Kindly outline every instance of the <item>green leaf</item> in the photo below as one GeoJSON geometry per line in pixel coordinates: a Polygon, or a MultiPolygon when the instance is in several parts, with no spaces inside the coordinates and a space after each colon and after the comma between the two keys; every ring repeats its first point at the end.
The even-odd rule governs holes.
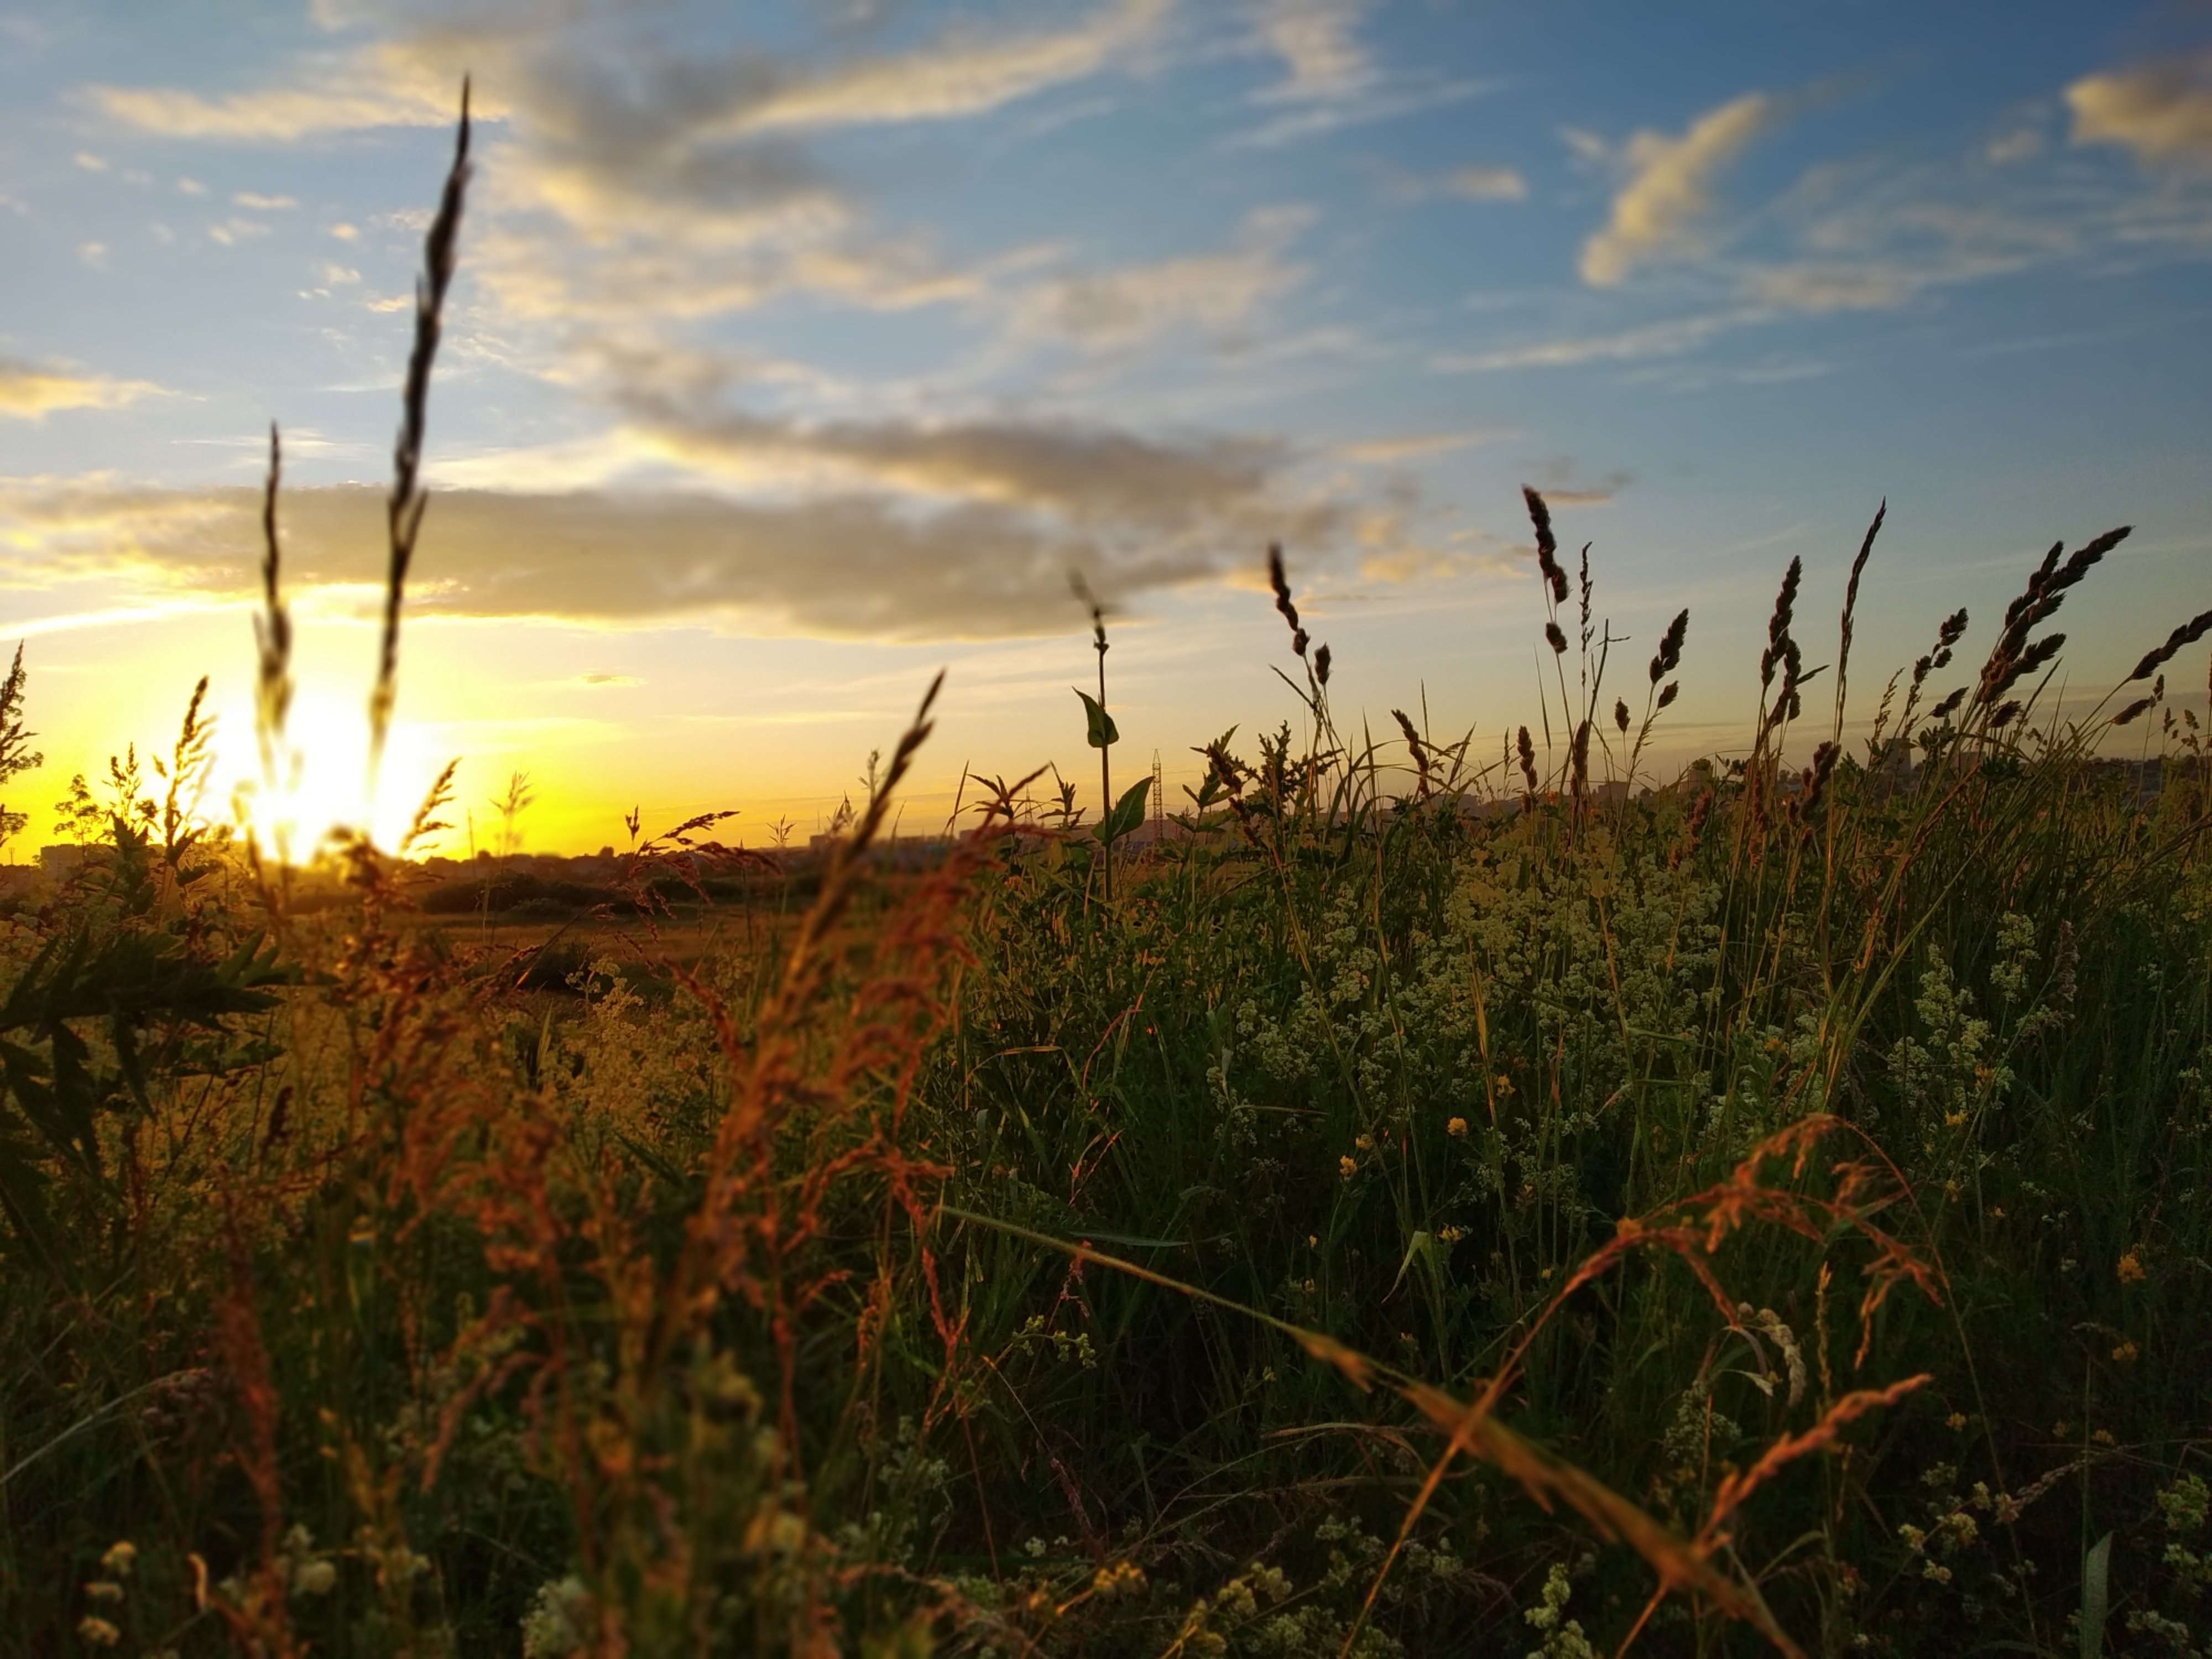
{"type": "Polygon", "coordinates": [[[1411,1235],[1406,1252],[1386,1297],[1395,1292],[1408,1270],[1416,1260],[1428,1257],[1434,1250],[1435,1240],[1428,1230],[1418,1230],[1411,1235]]]}
{"type": "Polygon", "coordinates": [[[1141,780],[1125,793],[1097,830],[1098,838],[1109,845],[1130,833],[1142,823],[1151,782],[1150,777],[1141,780]]]}
{"type": "Polygon", "coordinates": [[[1091,747],[1103,749],[1119,741],[1119,732],[1110,714],[1097,700],[1079,689],[1074,689],[1085,707],[1088,723],[1087,742],[1091,747]]]}
{"type": "Polygon", "coordinates": [[[2109,1532],[2088,1551],[2085,1559],[2081,1608],[2079,1631],[2081,1652],[2084,1659],[2093,1659],[2104,1651],[2104,1632],[2109,1612],[2109,1559],[2112,1536],[2109,1532]]]}

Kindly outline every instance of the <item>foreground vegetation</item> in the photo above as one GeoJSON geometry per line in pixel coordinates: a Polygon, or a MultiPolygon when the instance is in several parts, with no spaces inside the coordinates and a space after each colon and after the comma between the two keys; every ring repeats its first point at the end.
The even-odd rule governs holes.
{"type": "MultiPolygon", "coordinates": [[[[435,832],[434,793],[409,846],[334,845],[343,900],[298,904],[290,877],[195,815],[208,746],[196,712],[163,764],[71,797],[90,854],[67,881],[27,895],[0,931],[0,1640],[25,1653],[1317,1655],[1454,1652],[2203,1652],[2212,1297],[2203,1060],[2212,969],[2202,733],[2161,707],[2166,668],[2212,629],[2207,612],[2146,655],[2122,706],[2063,724],[2039,709],[2058,649],[2046,623],[2119,532],[2042,562],[1966,684],[1946,696],[1963,614],[1881,694],[1872,737],[1844,743],[1857,559],[1818,705],[1793,563],[1777,600],[1746,754],[1649,789],[1642,754],[1685,659],[1686,617],[1661,632],[1634,710],[1605,688],[1611,632],[1532,496],[1558,702],[1491,759],[1402,717],[1390,747],[1346,739],[1279,559],[1303,729],[1213,744],[1176,836],[1131,853],[1142,790],[1086,828],[1071,796],[994,781],[942,864],[901,872],[868,855],[928,725],[927,700],[840,850],[769,925],[702,950],[685,877],[785,890],[700,823],[631,845],[625,915],[630,937],[550,984],[539,960],[411,919],[409,854],[435,832]],[[2148,769],[2095,760],[2120,724],[2152,733],[2148,769]],[[653,921],[674,908],[687,945],[656,958],[653,921]]],[[[421,445],[422,384],[410,382],[378,722],[387,714],[421,445]]],[[[271,453],[263,737],[281,758],[288,678],[271,453]]],[[[425,384],[459,200],[460,166],[432,239],[416,372],[425,384]]],[[[21,674],[0,695],[0,775],[25,763],[21,674]]],[[[1109,748],[1103,618],[1092,739],[1109,748]]]]}

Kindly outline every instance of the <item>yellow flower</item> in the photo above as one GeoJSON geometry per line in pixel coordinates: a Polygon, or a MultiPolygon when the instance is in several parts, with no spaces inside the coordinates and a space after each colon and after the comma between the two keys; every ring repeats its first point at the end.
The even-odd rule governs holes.
{"type": "Polygon", "coordinates": [[[1469,1131],[1466,1118],[1460,1116],[1453,1116],[1447,1123],[1447,1132],[1449,1136],[1455,1138],[1465,1138],[1469,1131]]]}
{"type": "Polygon", "coordinates": [[[2121,1341],[2112,1352],[2112,1358],[2120,1364],[2130,1364],[2139,1357],[2139,1348],[2132,1340],[2121,1341]]]}
{"type": "Polygon", "coordinates": [[[2142,1282],[2147,1277],[2137,1248],[2130,1248],[2119,1260],[2117,1265],[2117,1276],[2121,1283],[2142,1282]]]}
{"type": "Polygon", "coordinates": [[[1954,1431],[1961,1431],[1966,1427],[1967,1420],[1963,1413],[1954,1412],[1946,1419],[1947,1426],[1954,1431]]]}
{"type": "Polygon", "coordinates": [[[114,1647],[121,1640],[121,1632],[116,1626],[106,1620],[88,1614],[80,1621],[77,1630],[80,1638],[91,1646],[114,1647]]]}
{"type": "Polygon", "coordinates": [[[2093,1431],[2090,1437],[2093,1443],[2103,1446],[2111,1446],[2116,1443],[2114,1436],[2107,1430],[2099,1429],[2093,1431]]]}
{"type": "Polygon", "coordinates": [[[1363,1133],[1355,1138],[1355,1147],[1362,1151],[1371,1150],[1374,1144],[1371,1135],[1363,1133]]]}
{"type": "Polygon", "coordinates": [[[1353,1158],[1347,1154],[1340,1158],[1340,1172],[1342,1178],[1350,1179],[1356,1172],[1357,1165],[1353,1158]]]}

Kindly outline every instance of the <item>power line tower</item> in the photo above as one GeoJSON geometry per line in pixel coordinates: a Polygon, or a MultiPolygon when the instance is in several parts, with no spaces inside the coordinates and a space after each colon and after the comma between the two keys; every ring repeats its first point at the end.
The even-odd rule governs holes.
{"type": "Polygon", "coordinates": [[[1158,846],[1164,837],[1165,814],[1162,764],[1158,750],[1155,750],[1152,763],[1151,795],[1153,843],[1158,846]]]}

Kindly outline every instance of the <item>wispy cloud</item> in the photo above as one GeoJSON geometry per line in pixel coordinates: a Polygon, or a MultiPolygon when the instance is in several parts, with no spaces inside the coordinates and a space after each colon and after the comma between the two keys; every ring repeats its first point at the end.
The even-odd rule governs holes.
{"type": "Polygon", "coordinates": [[[1250,25],[1255,46],[1280,59],[1285,73],[1283,82],[1260,94],[1271,102],[1310,102],[1339,100],[1370,90],[1379,79],[1376,66],[1358,36],[1358,26],[1369,7],[1366,0],[1261,0],[1250,9],[1250,25]]]}
{"type": "Polygon", "coordinates": [[[1021,32],[961,28],[916,52],[850,63],[815,76],[793,76],[736,116],[738,131],[867,125],[963,118],[986,113],[1054,87],[1091,77],[1150,40],[1171,10],[1172,0],[1115,0],[1072,28],[1021,32]]]}
{"type": "Polygon", "coordinates": [[[160,387],[148,381],[117,379],[60,367],[44,367],[0,356],[0,415],[36,421],[52,412],[76,409],[112,409],[125,406],[161,392],[160,387]]]}
{"type": "Polygon", "coordinates": [[[2067,87],[2064,97],[2073,117],[2072,140],[2075,144],[2109,143],[2125,147],[2147,164],[2179,163],[2212,167],[2212,52],[2084,77],[2067,87]]]}
{"type": "Polygon", "coordinates": [[[394,126],[444,125],[453,118],[453,87],[412,74],[405,62],[371,52],[323,66],[308,84],[276,85],[212,96],[179,88],[132,88],[98,85],[87,88],[85,97],[101,115],[140,131],[168,137],[235,142],[288,142],[315,135],[394,126]]]}
{"type": "Polygon", "coordinates": [[[1525,200],[1528,193],[1526,180],[1518,170],[1509,167],[1470,165],[1459,167],[1444,179],[1442,188],[1448,193],[1470,200],[1491,202],[1525,200]]]}
{"type": "MultiPolygon", "coordinates": [[[[436,495],[410,604],[421,616],[549,618],[618,627],[683,623],[822,636],[915,641],[1012,636],[1065,628],[1067,571],[1082,568],[1099,590],[1121,602],[1241,569],[1271,533],[1319,546],[1336,535],[1333,514],[1265,505],[1264,473],[1194,454],[1179,462],[1139,443],[1124,449],[1112,435],[1024,438],[1009,434],[847,433],[827,437],[881,467],[951,489],[967,498],[927,512],[889,495],[844,493],[783,501],[738,501],[696,493],[444,491],[436,495]]],[[[102,584],[124,608],[249,599],[259,536],[257,490],[127,491],[97,483],[0,490],[0,584],[46,589],[62,582],[102,584]]],[[[302,604],[325,597],[366,611],[375,604],[385,542],[381,492],[367,486],[288,491],[283,507],[288,565],[302,604]]]]}
{"type": "Polygon", "coordinates": [[[1476,429],[1439,433],[1420,434],[1364,441],[1346,446],[1337,452],[1345,459],[1358,465],[1395,465],[1503,440],[1515,434],[1504,429],[1476,429]]]}
{"type": "Polygon", "coordinates": [[[1439,175],[1427,176],[1404,174],[1385,170],[1382,181],[1385,196],[1396,202],[1415,202],[1441,196],[1484,203],[1518,202],[1528,199],[1528,187],[1525,176],[1516,168],[1508,166],[1467,164],[1439,175]]]}
{"type": "MultiPolygon", "coordinates": [[[[1151,40],[1175,0],[1112,0],[1070,27],[1017,31],[953,27],[938,39],[905,52],[827,62],[804,70],[758,52],[632,58],[619,66],[623,76],[672,100],[677,119],[702,118],[711,137],[946,119],[988,113],[1023,98],[1094,75],[1151,40]]],[[[453,88],[462,67],[474,63],[487,93],[514,84],[514,70],[590,8],[550,9],[535,19],[465,6],[459,17],[408,20],[374,9],[349,21],[375,21],[396,31],[396,38],[308,64],[284,82],[214,96],[182,88],[90,86],[84,95],[103,115],[143,131],[183,138],[283,141],[314,134],[398,125],[443,125],[452,121],[453,88]]],[[[479,115],[496,120],[510,112],[496,94],[480,103],[479,115]]]]}
{"type": "Polygon", "coordinates": [[[1013,325],[1018,333],[1060,341],[1091,352],[1126,350],[1191,328],[1223,337],[1253,322],[1267,301],[1296,287],[1304,272],[1287,258],[1287,249],[1314,217],[1309,209],[1290,206],[1259,210],[1248,216],[1232,248],[1142,265],[1050,278],[1032,287],[1014,303],[1013,325]]]}
{"type": "Polygon", "coordinates": [[[1751,92],[1700,115],[1679,137],[1649,131],[1635,134],[1621,154],[1628,175],[1613,198],[1607,226],[1585,241],[1579,260],[1580,275],[1593,287],[1619,287],[1641,264],[1697,252],[1705,246],[1699,228],[1714,205],[1713,186],[1723,170],[1774,124],[1780,108],[1775,98],[1751,92]]]}
{"type": "Polygon", "coordinates": [[[1240,15],[1246,51],[1277,62],[1281,77],[1252,93],[1251,102],[1269,112],[1267,119],[1232,140],[1234,148],[1268,149],[1350,127],[1401,117],[1474,96],[1482,84],[1465,78],[1395,71],[1379,59],[1361,37],[1361,25],[1373,8],[1372,0],[1248,0],[1240,15]]]}
{"type": "Polygon", "coordinates": [[[1569,368],[1595,362],[1626,362],[1680,355],[1698,348],[1725,331],[1766,318],[1771,313],[1733,310],[1669,319],[1602,333],[1565,336],[1480,352],[1443,354],[1433,359],[1430,367],[1440,373],[1482,373],[1536,368],[1569,368]]]}

